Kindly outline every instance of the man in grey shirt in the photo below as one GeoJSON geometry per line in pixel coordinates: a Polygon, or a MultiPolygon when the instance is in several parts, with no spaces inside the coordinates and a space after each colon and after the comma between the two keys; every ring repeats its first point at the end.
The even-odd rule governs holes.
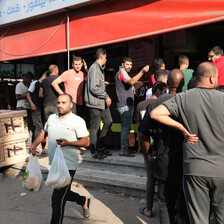
{"type": "Polygon", "coordinates": [[[224,108],[221,106],[224,105],[224,94],[215,90],[218,82],[218,70],[214,65],[208,62],[204,62],[199,65],[196,71],[197,87],[188,91],[176,95],[153,110],[150,115],[152,119],[154,119],[162,123],[178,129],[182,132],[185,138],[184,144],[183,161],[184,177],[183,181],[184,187],[184,191],[187,204],[190,221],[191,223],[202,224],[209,223],[209,217],[210,211],[214,212],[215,219],[217,224],[224,224],[224,218],[224,152],[223,148],[224,144],[224,108]],[[182,123],[173,120],[170,115],[176,116],[181,119],[182,123]]]}
{"type": "Polygon", "coordinates": [[[108,155],[112,153],[104,149],[104,141],[107,135],[109,129],[112,123],[112,119],[110,111],[111,100],[106,91],[104,69],[107,59],[106,49],[100,48],[96,52],[96,60],[91,66],[88,73],[85,88],[85,94],[84,99],[87,106],[89,110],[91,122],[90,129],[90,149],[92,158],[101,159],[105,158],[108,155]],[[97,138],[98,131],[99,131],[100,124],[101,118],[104,124],[102,129],[99,134],[99,137],[97,138]]]}

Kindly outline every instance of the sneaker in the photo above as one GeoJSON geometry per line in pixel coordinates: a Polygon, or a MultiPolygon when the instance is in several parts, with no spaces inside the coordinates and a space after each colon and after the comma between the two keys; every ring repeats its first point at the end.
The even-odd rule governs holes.
{"type": "Polygon", "coordinates": [[[37,153],[40,155],[46,154],[45,153],[44,149],[42,149],[37,153]]]}

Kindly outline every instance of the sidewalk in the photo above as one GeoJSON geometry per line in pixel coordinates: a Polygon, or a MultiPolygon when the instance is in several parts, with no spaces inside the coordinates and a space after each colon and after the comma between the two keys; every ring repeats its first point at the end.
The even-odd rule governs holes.
{"type": "MultiPolygon", "coordinates": [[[[65,210],[65,216],[63,224],[73,224],[71,223],[82,224],[88,223],[99,224],[103,223],[110,224],[145,224],[150,223],[155,224],[159,224],[158,204],[155,200],[154,207],[154,218],[149,219],[138,212],[139,207],[145,207],[145,200],[131,196],[117,194],[100,189],[85,188],[73,181],[72,190],[78,192],[79,194],[87,196],[91,198],[91,219],[87,220],[83,219],[81,207],[71,202],[67,202],[65,210]]],[[[22,180],[22,174],[21,170],[13,169],[11,168],[5,171],[5,176],[1,175],[0,178],[1,192],[0,190],[1,204],[5,206],[0,206],[1,223],[6,224],[16,223],[19,224],[46,224],[50,222],[51,212],[51,199],[52,189],[49,188],[43,183],[39,192],[30,192],[23,189],[21,184],[22,180]],[[19,195],[25,191],[25,196],[21,196],[19,195]]],[[[47,157],[39,160],[44,168],[48,167],[48,162],[47,157]]]]}

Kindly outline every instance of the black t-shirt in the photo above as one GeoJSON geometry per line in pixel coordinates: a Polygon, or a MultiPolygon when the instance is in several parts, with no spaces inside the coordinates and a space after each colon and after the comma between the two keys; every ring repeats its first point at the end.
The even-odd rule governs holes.
{"type": "MultiPolygon", "coordinates": [[[[43,103],[44,107],[51,106],[57,106],[57,99],[59,95],[55,90],[52,85],[51,85],[54,80],[58,78],[58,76],[52,75],[47,77],[42,81],[41,86],[43,89],[44,96],[43,101],[43,103]]],[[[61,85],[59,85],[63,92],[63,89],[64,91],[63,85],[59,84],[61,85]]]]}
{"type": "Polygon", "coordinates": [[[182,133],[178,130],[164,125],[150,118],[150,112],[159,105],[173,96],[168,95],[159,99],[152,103],[147,107],[145,116],[140,125],[138,131],[147,136],[152,136],[154,139],[154,150],[156,151],[155,172],[155,176],[162,180],[173,182],[181,182],[183,172],[182,163],[183,165],[182,158],[183,152],[182,148],[184,139],[182,133]]]}
{"type": "Polygon", "coordinates": [[[41,85],[41,84],[38,80],[35,84],[35,86],[34,90],[31,94],[31,99],[38,109],[40,109],[42,105],[42,100],[43,99],[39,98],[39,92],[41,85]]]}

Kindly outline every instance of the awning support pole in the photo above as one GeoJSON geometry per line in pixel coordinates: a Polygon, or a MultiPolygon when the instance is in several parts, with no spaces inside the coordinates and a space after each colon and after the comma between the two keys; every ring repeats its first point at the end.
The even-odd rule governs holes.
{"type": "Polygon", "coordinates": [[[70,51],[68,50],[70,50],[69,35],[69,11],[67,14],[67,57],[68,65],[68,69],[70,69],[70,51]]]}

